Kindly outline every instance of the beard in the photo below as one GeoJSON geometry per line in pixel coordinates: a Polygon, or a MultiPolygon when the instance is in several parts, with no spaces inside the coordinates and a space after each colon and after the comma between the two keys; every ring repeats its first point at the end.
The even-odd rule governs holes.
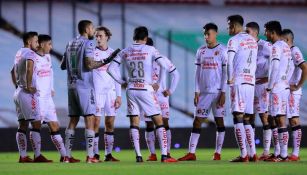
{"type": "Polygon", "coordinates": [[[90,40],[93,40],[94,38],[94,36],[88,36],[89,41],[90,40]]]}

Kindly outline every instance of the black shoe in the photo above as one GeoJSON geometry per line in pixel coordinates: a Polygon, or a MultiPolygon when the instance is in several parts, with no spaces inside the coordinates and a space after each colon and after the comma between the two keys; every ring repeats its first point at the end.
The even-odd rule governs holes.
{"type": "Polygon", "coordinates": [[[142,162],[143,162],[143,160],[141,156],[136,156],[136,162],[139,162],[137,163],[142,162]]]}
{"type": "Polygon", "coordinates": [[[99,154],[95,154],[94,157],[95,158],[98,160],[100,160],[100,155],[99,154]]]}

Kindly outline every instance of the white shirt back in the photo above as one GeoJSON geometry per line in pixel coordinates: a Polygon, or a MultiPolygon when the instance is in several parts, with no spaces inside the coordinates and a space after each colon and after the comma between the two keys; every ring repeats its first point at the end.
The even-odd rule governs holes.
{"type": "Polygon", "coordinates": [[[254,85],[255,83],[255,79],[256,63],[257,59],[258,45],[255,39],[250,35],[244,32],[241,32],[234,36],[229,39],[227,46],[228,52],[235,52],[235,56],[233,62],[233,78],[234,84],[238,85],[243,84],[249,84],[254,85]]]}
{"type": "Polygon", "coordinates": [[[197,50],[195,64],[200,67],[200,71],[198,77],[198,83],[200,92],[209,93],[217,93],[221,90],[223,85],[222,84],[227,82],[222,82],[222,72],[223,66],[226,66],[227,62],[227,50],[225,46],[221,44],[219,44],[213,48],[208,48],[207,46],[203,46],[201,47],[197,50]]]}
{"type": "Polygon", "coordinates": [[[260,39],[258,41],[257,64],[256,73],[256,79],[259,78],[269,77],[268,76],[269,70],[269,66],[270,58],[272,50],[272,45],[270,42],[260,39]]]}

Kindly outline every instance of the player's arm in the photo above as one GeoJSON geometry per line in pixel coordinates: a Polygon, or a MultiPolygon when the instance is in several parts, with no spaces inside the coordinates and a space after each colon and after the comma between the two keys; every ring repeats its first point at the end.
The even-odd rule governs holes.
{"type": "Polygon", "coordinates": [[[13,83],[16,89],[18,87],[17,83],[15,70],[15,66],[13,66],[10,72],[11,74],[12,83],[13,83]]]}
{"type": "Polygon", "coordinates": [[[54,73],[52,67],[51,68],[50,76],[51,78],[50,79],[51,83],[50,81],[51,87],[51,95],[54,96],[55,95],[54,84],[54,73]]]}
{"type": "Polygon", "coordinates": [[[119,54],[110,64],[107,70],[108,74],[118,83],[122,85],[123,85],[127,82],[122,79],[120,71],[121,57],[119,54]]]}
{"type": "Polygon", "coordinates": [[[122,102],[121,97],[121,85],[119,83],[115,82],[115,89],[116,93],[115,106],[116,110],[117,109],[121,106],[122,102]]]}
{"type": "Polygon", "coordinates": [[[226,51],[223,55],[222,62],[222,72],[221,81],[221,85],[220,90],[221,88],[221,93],[219,98],[218,103],[219,106],[223,106],[225,103],[225,99],[226,99],[225,95],[227,84],[227,56],[226,51]]]}
{"type": "Polygon", "coordinates": [[[268,72],[270,72],[268,86],[267,91],[271,91],[275,82],[277,81],[278,71],[279,73],[280,59],[280,55],[279,51],[277,47],[273,46],[273,51],[271,57],[272,58],[271,61],[270,71],[268,72]]]}
{"type": "Polygon", "coordinates": [[[238,49],[237,42],[236,40],[230,39],[227,45],[227,84],[233,84],[233,71],[234,73],[233,66],[233,61],[236,53],[238,49]]]}
{"type": "Polygon", "coordinates": [[[199,86],[200,76],[201,68],[201,64],[200,59],[199,52],[198,50],[196,54],[195,69],[195,73],[194,77],[195,81],[195,89],[194,100],[194,104],[196,107],[199,101],[200,90],[199,86]]]}
{"type": "Polygon", "coordinates": [[[298,48],[293,48],[296,49],[293,55],[292,56],[297,67],[296,67],[294,72],[291,78],[292,81],[293,79],[296,83],[298,80],[298,83],[296,84],[290,82],[290,89],[293,91],[295,91],[299,89],[303,86],[305,79],[306,81],[307,71],[307,63],[306,65],[304,58],[303,60],[303,56],[301,52],[298,48]],[[300,68],[302,71],[301,73],[299,70],[300,68]],[[299,81],[298,78],[298,77],[300,77],[299,81]]]}
{"type": "Polygon", "coordinates": [[[298,81],[297,87],[298,89],[302,87],[304,83],[305,79],[306,81],[307,73],[307,64],[304,62],[300,64],[299,67],[302,71],[301,77],[299,83],[298,81]]]}
{"type": "Polygon", "coordinates": [[[33,70],[34,66],[34,61],[31,59],[27,59],[26,64],[26,84],[25,91],[29,93],[34,94],[36,92],[36,88],[32,87],[33,70]]]}

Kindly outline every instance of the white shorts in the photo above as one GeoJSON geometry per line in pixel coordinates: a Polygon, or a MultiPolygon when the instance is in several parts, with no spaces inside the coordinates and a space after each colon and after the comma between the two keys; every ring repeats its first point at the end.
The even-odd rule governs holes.
{"type": "MultiPolygon", "coordinates": [[[[162,113],[162,117],[165,118],[169,118],[169,113],[170,109],[169,102],[169,97],[165,97],[162,93],[163,92],[157,92],[156,94],[160,107],[162,113]]],[[[142,110],[140,116],[142,121],[152,121],[151,118],[146,117],[143,111],[142,110]]]]}
{"type": "Polygon", "coordinates": [[[255,90],[254,86],[247,84],[243,84],[241,85],[234,85],[230,87],[231,103],[231,111],[233,112],[237,112],[249,114],[253,114],[254,112],[254,106],[253,108],[254,102],[254,96],[255,90]]]}
{"type": "Polygon", "coordinates": [[[287,115],[288,118],[296,117],[299,116],[300,112],[300,100],[302,95],[300,94],[294,94],[290,93],[289,98],[289,113],[287,115]]]}
{"type": "Polygon", "coordinates": [[[254,106],[254,113],[258,113],[259,114],[263,113],[268,112],[269,100],[269,94],[266,89],[268,84],[266,83],[262,84],[259,84],[255,86],[254,106]]]}
{"type": "Polygon", "coordinates": [[[212,110],[214,118],[215,117],[224,117],[225,113],[225,107],[223,106],[218,106],[217,103],[220,96],[220,93],[201,93],[199,97],[199,101],[196,107],[195,113],[194,116],[197,117],[205,118],[209,116],[210,114],[211,108],[212,110]]]}
{"type": "Polygon", "coordinates": [[[16,110],[18,118],[18,121],[23,120],[28,120],[40,121],[41,119],[39,106],[38,95],[37,93],[33,94],[31,94],[24,92],[24,90],[20,88],[19,88],[15,90],[14,97],[14,102],[16,106],[16,110]]]}
{"type": "Polygon", "coordinates": [[[155,92],[152,90],[130,90],[128,89],[126,93],[127,95],[127,116],[140,116],[140,112],[143,111],[146,116],[150,118],[153,116],[162,114],[161,113],[161,110],[155,92]]]}
{"type": "Polygon", "coordinates": [[[288,108],[289,110],[288,104],[290,92],[288,88],[277,93],[270,93],[270,101],[269,112],[271,116],[284,115],[288,114],[289,113],[288,108]]]}
{"type": "Polygon", "coordinates": [[[117,111],[115,108],[116,93],[115,90],[109,90],[109,91],[104,93],[96,92],[95,91],[96,103],[96,112],[95,116],[116,116],[117,112],[117,111]]]}
{"type": "Polygon", "coordinates": [[[40,110],[40,114],[43,122],[56,122],[58,121],[56,111],[55,105],[53,100],[51,96],[47,96],[45,97],[40,97],[38,98],[39,102],[40,110]]]}

